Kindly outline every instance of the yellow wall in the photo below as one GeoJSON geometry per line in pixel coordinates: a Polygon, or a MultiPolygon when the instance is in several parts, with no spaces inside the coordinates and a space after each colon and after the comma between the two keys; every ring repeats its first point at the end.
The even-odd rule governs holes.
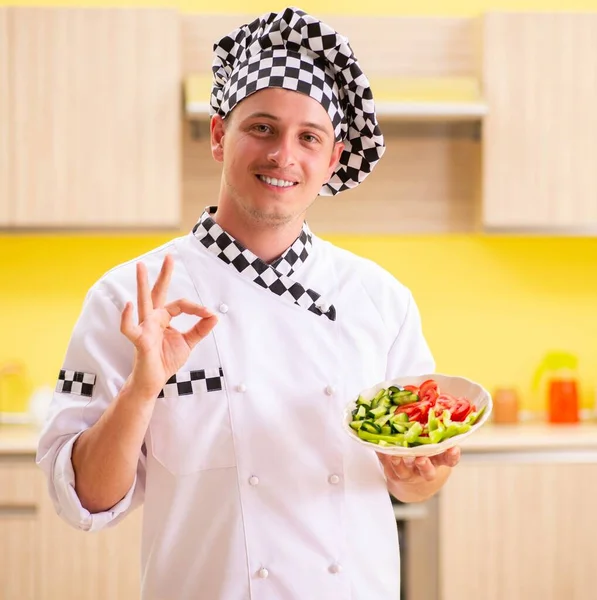
{"type": "MultiPolygon", "coordinates": [[[[331,241],[378,262],[392,272],[413,290],[423,316],[425,332],[437,358],[438,371],[464,375],[478,380],[491,389],[498,385],[516,384],[523,394],[525,407],[538,406],[529,394],[530,382],[535,367],[544,352],[551,348],[561,348],[578,353],[581,363],[584,406],[592,406],[597,377],[597,239],[529,238],[449,235],[384,237],[328,236],[331,241]]],[[[107,269],[165,241],[165,236],[16,236],[0,236],[0,305],[0,362],[15,357],[27,364],[34,384],[54,384],[71,330],[88,287],[107,269]]]]}
{"type": "Polygon", "coordinates": [[[269,11],[276,11],[287,6],[298,6],[307,12],[311,11],[315,14],[358,14],[437,15],[475,16],[489,10],[534,11],[579,11],[597,9],[597,0],[527,0],[422,0],[415,2],[408,0],[379,0],[367,3],[360,0],[345,0],[341,2],[334,0],[304,0],[300,2],[273,2],[266,0],[223,0],[217,3],[217,11],[214,7],[214,2],[205,0],[179,0],[172,2],[161,0],[114,0],[110,3],[103,0],[20,0],[14,1],[0,0],[0,5],[27,6],[87,6],[91,7],[114,6],[143,7],[171,7],[187,12],[260,14],[269,11]]]}
{"type": "MultiPolygon", "coordinates": [[[[479,380],[490,388],[505,384],[516,384],[523,394],[525,407],[537,408],[529,388],[534,368],[546,350],[559,347],[579,354],[584,406],[592,406],[597,382],[597,239],[565,239],[470,236],[424,236],[420,237],[333,237],[332,241],[381,263],[412,288],[422,312],[426,334],[437,358],[438,371],[463,374],[479,380]]],[[[33,385],[54,384],[70,332],[86,291],[93,281],[113,265],[132,257],[166,240],[163,236],[36,236],[0,235],[0,363],[11,358],[26,363],[33,385]]],[[[448,0],[407,1],[383,0],[369,4],[359,1],[305,0],[297,5],[317,13],[403,14],[475,16],[489,10],[562,10],[597,10],[597,0],[448,0]]],[[[214,12],[214,3],[201,0],[156,1],[96,0],[33,0],[8,2],[0,0],[0,5],[67,6],[168,6],[191,12],[214,12]]],[[[282,2],[228,0],[218,3],[218,11],[256,14],[288,5],[282,2]]]]}

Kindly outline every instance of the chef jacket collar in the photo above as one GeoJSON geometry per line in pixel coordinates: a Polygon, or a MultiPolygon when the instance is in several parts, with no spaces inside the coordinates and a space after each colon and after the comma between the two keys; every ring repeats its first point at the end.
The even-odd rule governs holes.
{"type": "Polygon", "coordinates": [[[210,206],[206,208],[192,231],[195,237],[211,252],[227,264],[231,265],[242,275],[279,296],[288,300],[318,315],[325,315],[332,321],[336,319],[335,307],[326,303],[317,292],[307,289],[290,277],[306,260],[312,247],[312,234],[305,221],[300,234],[292,245],[279,257],[269,264],[258,257],[224,230],[212,217],[218,207],[210,206]]]}

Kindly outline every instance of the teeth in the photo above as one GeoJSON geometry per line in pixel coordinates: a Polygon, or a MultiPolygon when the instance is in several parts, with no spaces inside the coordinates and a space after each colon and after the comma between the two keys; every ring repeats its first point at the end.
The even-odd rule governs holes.
{"type": "Polygon", "coordinates": [[[290,181],[288,181],[267,177],[268,176],[259,175],[259,178],[263,181],[271,185],[273,185],[279,187],[288,187],[294,185],[294,182],[290,181]]]}

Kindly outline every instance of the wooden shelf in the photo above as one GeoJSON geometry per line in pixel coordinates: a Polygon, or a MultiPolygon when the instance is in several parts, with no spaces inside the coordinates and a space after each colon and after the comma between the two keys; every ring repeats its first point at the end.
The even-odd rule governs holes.
{"type": "MultiPolygon", "coordinates": [[[[487,106],[480,95],[478,81],[473,78],[418,78],[372,78],[371,83],[375,98],[378,116],[385,119],[400,120],[437,120],[480,121],[488,112],[487,106]]],[[[184,90],[185,112],[187,119],[193,121],[209,119],[209,98],[211,86],[211,75],[189,75],[184,82],[184,90]]]]}

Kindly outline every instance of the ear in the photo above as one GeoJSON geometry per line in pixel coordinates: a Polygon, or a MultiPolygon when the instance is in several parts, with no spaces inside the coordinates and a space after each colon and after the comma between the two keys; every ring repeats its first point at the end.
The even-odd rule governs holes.
{"type": "Polygon", "coordinates": [[[327,181],[329,180],[336,169],[345,146],[344,142],[336,142],[333,148],[332,154],[330,158],[329,167],[327,175],[327,181]]]}
{"type": "Polygon", "coordinates": [[[215,160],[219,162],[223,162],[224,152],[223,143],[225,135],[225,127],[224,120],[221,115],[215,115],[211,118],[210,125],[210,134],[212,155],[215,160]]]}

